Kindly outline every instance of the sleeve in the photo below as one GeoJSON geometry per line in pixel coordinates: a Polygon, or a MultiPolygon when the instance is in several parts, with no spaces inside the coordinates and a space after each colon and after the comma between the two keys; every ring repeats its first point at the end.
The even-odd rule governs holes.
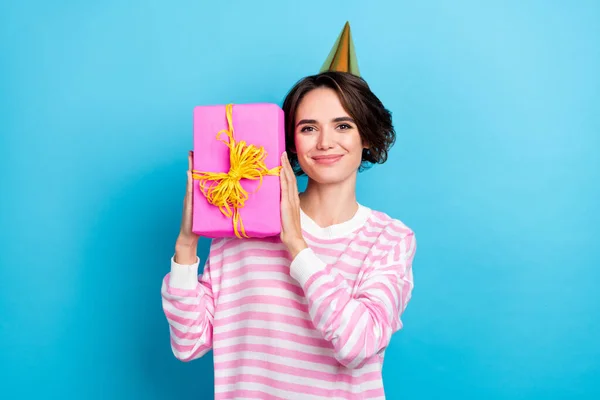
{"type": "Polygon", "coordinates": [[[342,275],[334,270],[333,265],[328,265],[321,261],[310,248],[302,250],[293,261],[291,265],[291,274],[301,285],[307,298],[309,313],[314,325],[321,333],[326,341],[332,342],[336,359],[344,366],[350,368],[359,368],[383,351],[388,345],[392,334],[402,328],[401,315],[405,310],[414,286],[412,268],[412,263],[416,249],[416,239],[412,231],[393,245],[392,250],[371,266],[363,266],[364,274],[359,279],[358,286],[353,290],[342,275]]]}
{"type": "Polygon", "coordinates": [[[187,362],[201,357],[211,349],[213,332],[214,300],[211,281],[211,268],[209,255],[202,275],[198,277],[199,258],[194,264],[182,265],[175,262],[172,256],[171,261],[171,270],[163,280],[161,290],[162,306],[169,325],[171,346],[173,353],[177,359],[187,362]]]}

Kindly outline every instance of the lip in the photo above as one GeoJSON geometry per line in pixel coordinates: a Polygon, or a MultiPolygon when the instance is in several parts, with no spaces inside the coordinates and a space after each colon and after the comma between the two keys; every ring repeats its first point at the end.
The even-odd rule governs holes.
{"type": "Polygon", "coordinates": [[[333,155],[329,155],[315,156],[311,158],[316,162],[316,163],[326,165],[330,165],[335,163],[339,161],[343,156],[344,155],[337,154],[333,155]]]}

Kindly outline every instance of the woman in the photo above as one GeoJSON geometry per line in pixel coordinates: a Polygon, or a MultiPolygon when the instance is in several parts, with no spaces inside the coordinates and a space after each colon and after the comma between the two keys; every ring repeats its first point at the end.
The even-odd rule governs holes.
{"type": "Polygon", "coordinates": [[[384,162],[395,137],[390,115],[362,78],[344,72],[326,72],[301,80],[289,93],[283,104],[286,120],[286,153],[282,154],[281,189],[282,235],[268,239],[241,239],[233,238],[213,240],[203,273],[198,277],[197,237],[191,232],[192,177],[189,171],[181,228],[170,270],[162,284],[163,308],[170,325],[172,349],[176,357],[184,361],[196,359],[213,349],[215,373],[215,398],[306,399],[372,399],[385,397],[381,374],[384,352],[393,333],[402,327],[401,316],[410,298],[413,286],[412,263],[416,247],[414,233],[400,221],[358,203],[355,194],[357,174],[362,167],[384,162]],[[307,173],[308,184],[305,192],[298,194],[295,174],[307,173]]]}

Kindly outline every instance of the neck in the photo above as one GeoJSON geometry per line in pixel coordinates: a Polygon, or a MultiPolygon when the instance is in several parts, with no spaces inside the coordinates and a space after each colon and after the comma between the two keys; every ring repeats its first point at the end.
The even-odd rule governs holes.
{"type": "Polygon", "coordinates": [[[358,204],[356,198],[356,176],[342,183],[328,185],[318,183],[309,179],[306,190],[300,196],[300,205],[305,214],[311,218],[315,223],[321,227],[326,227],[348,221],[354,216],[358,209],[358,204]]]}

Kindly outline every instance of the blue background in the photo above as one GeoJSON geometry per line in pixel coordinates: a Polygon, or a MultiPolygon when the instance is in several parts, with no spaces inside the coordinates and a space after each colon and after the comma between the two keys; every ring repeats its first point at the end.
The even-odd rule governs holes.
{"type": "MultiPolygon", "coordinates": [[[[393,338],[383,370],[389,399],[438,399],[450,396],[467,399],[600,399],[600,252],[597,241],[600,236],[600,4],[596,1],[372,1],[235,1],[53,1],[11,1],[0,4],[0,199],[0,378],[3,398],[143,399],[212,398],[212,357],[185,364],[172,357],[159,292],[178,231],[194,105],[230,102],[280,101],[296,80],[319,69],[346,20],[350,20],[362,74],[393,114],[399,138],[388,163],[363,173],[358,184],[359,201],[402,220],[416,231],[419,244],[415,264],[416,289],[404,318],[405,329],[393,338]]],[[[208,241],[201,241],[201,256],[206,254],[208,241]]]]}

